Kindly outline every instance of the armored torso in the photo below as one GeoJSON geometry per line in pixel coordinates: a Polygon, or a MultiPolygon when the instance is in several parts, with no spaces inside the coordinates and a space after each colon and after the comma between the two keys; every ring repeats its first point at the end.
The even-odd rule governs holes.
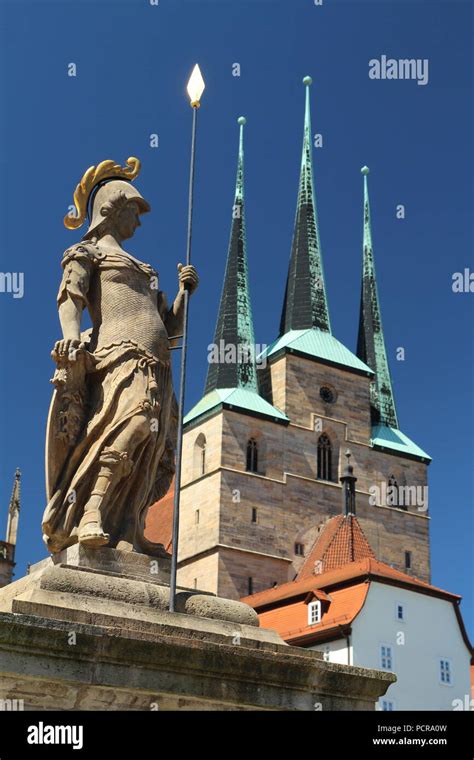
{"type": "Polygon", "coordinates": [[[163,361],[169,360],[169,344],[168,335],[158,308],[158,274],[151,266],[135,259],[127,253],[103,248],[97,245],[85,244],[73,248],[64,255],[72,261],[63,262],[65,269],[66,287],[74,295],[81,297],[90,313],[93,326],[89,351],[101,354],[126,342],[132,342],[163,361]],[[82,270],[82,276],[78,276],[78,265],[82,270]]]}

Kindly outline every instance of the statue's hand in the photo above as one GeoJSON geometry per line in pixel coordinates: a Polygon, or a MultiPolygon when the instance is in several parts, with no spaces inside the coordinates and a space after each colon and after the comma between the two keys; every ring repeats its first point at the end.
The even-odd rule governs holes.
{"type": "Polygon", "coordinates": [[[191,295],[196,289],[198,287],[199,279],[196,269],[191,265],[186,265],[184,266],[180,263],[177,268],[178,268],[178,275],[179,287],[180,291],[188,290],[191,295]]]}
{"type": "Polygon", "coordinates": [[[59,359],[67,359],[74,361],[76,357],[76,351],[81,348],[84,348],[84,344],[78,339],[63,339],[56,342],[51,353],[52,357],[56,362],[59,359]]]}

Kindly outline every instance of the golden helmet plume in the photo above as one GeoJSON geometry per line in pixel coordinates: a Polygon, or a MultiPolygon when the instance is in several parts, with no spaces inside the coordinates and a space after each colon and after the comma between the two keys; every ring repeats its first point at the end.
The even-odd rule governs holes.
{"type": "Polygon", "coordinates": [[[140,172],[141,164],[140,160],[135,157],[129,157],[124,168],[112,160],[104,160],[96,166],[89,167],[76,187],[74,194],[74,204],[76,212],[75,214],[68,213],[64,218],[64,225],[69,229],[73,230],[79,228],[84,222],[86,218],[88,201],[91,193],[95,186],[107,179],[122,179],[130,181],[136,178],[140,172]]]}

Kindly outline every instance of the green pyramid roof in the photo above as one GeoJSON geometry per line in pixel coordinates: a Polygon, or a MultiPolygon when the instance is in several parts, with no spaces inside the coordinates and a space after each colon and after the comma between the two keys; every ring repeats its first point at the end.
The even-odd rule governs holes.
{"type": "Polygon", "coordinates": [[[184,424],[186,425],[204,415],[209,416],[223,408],[234,408],[242,412],[247,413],[252,416],[262,416],[276,421],[285,423],[289,422],[288,417],[265,400],[255,392],[244,388],[228,388],[226,389],[216,389],[205,395],[188,413],[184,419],[184,424]]]}
{"type": "Polygon", "coordinates": [[[330,333],[316,328],[305,330],[292,330],[286,333],[271,344],[264,353],[267,358],[276,354],[281,351],[287,351],[308,356],[326,363],[372,376],[374,372],[330,333]]]}
{"type": "Polygon", "coordinates": [[[431,457],[419,447],[398,429],[389,427],[385,425],[377,425],[372,428],[372,432],[371,445],[378,448],[391,450],[405,455],[409,457],[414,458],[431,461],[431,457]]]}

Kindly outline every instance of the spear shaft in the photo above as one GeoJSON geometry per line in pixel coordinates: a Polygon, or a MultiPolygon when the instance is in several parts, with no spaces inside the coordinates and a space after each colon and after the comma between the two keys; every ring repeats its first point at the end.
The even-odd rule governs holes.
{"type": "MultiPolygon", "coordinates": [[[[184,298],[180,377],[180,387],[178,408],[176,463],[173,517],[172,546],[171,577],[170,584],[170,612],[174,612],[176,599],[178,552],[180,504],[180,488],[182,464],[183,418],[185,398],[185,390],[189,302],[189,291],[184,289],[184,298]]],[[[192,226],[194,186],[196,135],[198,102],[191,103],[193,112],[189,184],[188,205],[187,242],[186,249],[186,266],[191,263],[192,226]]]]}

